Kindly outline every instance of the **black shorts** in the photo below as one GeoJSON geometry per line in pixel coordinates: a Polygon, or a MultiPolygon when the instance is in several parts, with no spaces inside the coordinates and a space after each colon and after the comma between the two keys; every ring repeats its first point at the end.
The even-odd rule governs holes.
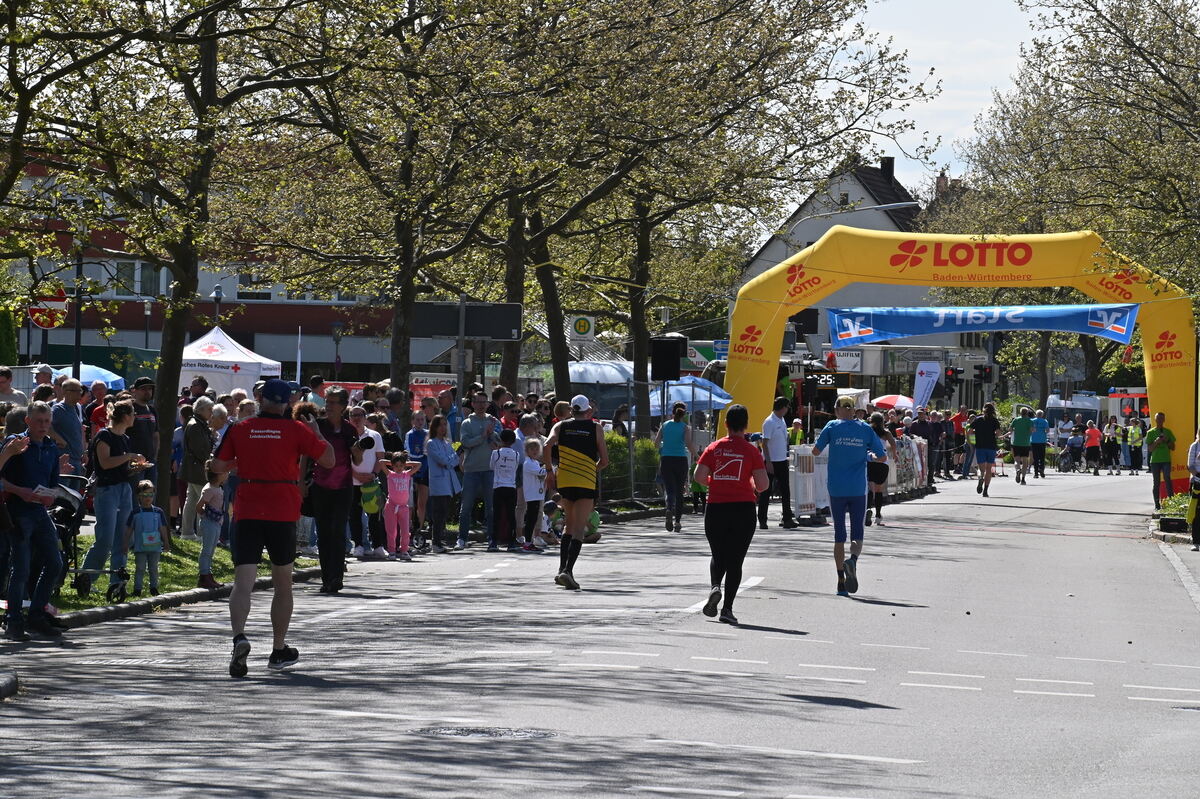
{"type": "Polygon", "coordinates": [[[867,477],[869,482],[873,484],[886,484],[890,469],[889,464],[878,462],[867,462],[867,477]]]}
{"type": "Polygon", "coordinates": [[[965,434],[955,434],[954,439],[955,447],[958,449],[963,449],[966,440],[965,434]]]}
{"type": "Polygon", "coordinates": [[[562,487],[557,490],[562,498],[569,501],[588,500],[594,500],[596,497],[596,491],[592,489],[577,487],[562,487]]]}
{"type": "Polygon", "coordinates": [[[1012,445],[1012,452],[1015,457],[1029,457],[1031,450],[1030,446],[1012,445]]]}
{"type": "Polygon", "coordinates": [[[414,483],[420,485],[429,486],[428,472],[418,472],[412,479],[414,483]]]}
{"type": "Polygon", "coordinates": [[[280,566],[293,563],[296,556],[296,522],[243,519],[237,521],[233,538],[231,555],[235,566],[246,565],[257,565],[261,562],[262,554],[265,547],[271,563],[280,566]]]}

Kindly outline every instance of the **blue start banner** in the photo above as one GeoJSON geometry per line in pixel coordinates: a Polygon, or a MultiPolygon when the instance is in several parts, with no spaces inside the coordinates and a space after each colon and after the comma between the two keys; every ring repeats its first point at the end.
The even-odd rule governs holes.
{"type": "Polygon", "coordinates": [[[926,334],[1026,330],[1044,330],[1095,335],[1125,344],[1130,343],[1139,306],[1135,304],[1104,304],[1096,305],[961,307],[900,308],[870,307],[827,309],[833,347],[837,349],[875,342],[926,334]]]}

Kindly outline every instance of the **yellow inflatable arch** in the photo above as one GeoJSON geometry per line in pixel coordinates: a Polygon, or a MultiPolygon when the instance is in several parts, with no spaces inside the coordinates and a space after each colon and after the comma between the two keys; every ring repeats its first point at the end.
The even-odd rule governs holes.
{"type": "Polygon", "coordinates": [[[1141,327],[1149,401],[1153,412],[1163,411],[1179,442],[1173,452],[1172,477],[1179,489],[1187,478],[1187,445],[1196,429],[1197,409],[1196,331],[1191,299],[1175,285],[1113,253],[1096,233],[1085,231],[1061,234],[1018,236],[959,236],[870,231],[836,225],[816,242],[744,285],[738,294],[732,319],[725,389],[749,409],[753,430],[771,411],[785,322],[795,313],[856,281],[896,285],[1073,287],[1102,302],[1143,303],[1136,323],[1141,327]]]}

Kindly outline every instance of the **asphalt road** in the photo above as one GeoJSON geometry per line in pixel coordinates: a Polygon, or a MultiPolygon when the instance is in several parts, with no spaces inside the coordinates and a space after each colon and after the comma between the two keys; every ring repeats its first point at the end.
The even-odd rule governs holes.
{"type": "Polygon", "coordinates": [[[986,501],[967,482],[943,484],[941,494],[884,510],[888,526],[869,528],[856,597],[836,597],[830,528],[759,532],[747,562],[738,629],[718,624],[698,613],[707,580],[707,550],[698,519],[686,517],[683,534],[665,534],[656,520],[608,528],[603,542],[586,548],[575,571],[584,589],[574,594],[553,585],[557,556],[464,553],[411,563],[355,564],[344,595],[330,598],[300,586],[292,636],[303,658],[290,672],[268,673],[267,594],[255,596],[250,677],[236,682],[227,676],[229,643],[225,603],[213,603],[71,631],[63,643],[0,644],[2,663],[19,669],[24,692],[0,707],[0,796],[459,797],[601,796],[892,797],[1112,797],[1195,794],[1196,769],[1189,756],[1200,721],[1200,591],[1193,577],[1200,555],[1148,539],[1149,478],[1053,474],[1026,487],[999,479],[986,501]]]}

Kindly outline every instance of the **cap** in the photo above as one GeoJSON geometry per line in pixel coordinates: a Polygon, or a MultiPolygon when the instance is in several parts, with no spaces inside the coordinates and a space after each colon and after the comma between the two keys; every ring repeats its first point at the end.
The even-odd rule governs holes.
{"type": "Polygon", "coordinates": [[[143,376],[136,379],[133,385],[134,390],[145,386],[154,387],[155,383],[153,379],[147,376],[143,376]]]}
{"type": "Polygon", "coordinates": [[[299,382],[295,381],[284,381],[280,380],[279,382],[284,382],[292,393],[298,392],[303,390],[307,387],[302,386],[299,382]]]}
{"type": "Polygon", "coordinates": [[[573,410],[580,412],[591,410],[590,400],[584,395],[580,394],[573,397],[571,401],[571,406],[573,410]]]}
{"type": "Polygon", "coordinates": [[[836,401],[835,406],[843,408],[854,409],[856,404],[853,398],[846,396],[841,396],[836,401]]]}
{"type": "Polygon", "coordinates": [[[32,369],[32,373],[37,374],[53,374],[54,371],[52,367],[47,364],[42,363],[36,366],[32,369]]]}
{"type": "Polygon", "coordinates": [[[286,404],[290,401],[292,392],[289,382],[278,379],[271,379],[266,381],[263,387],[262,392],[263,399],[270,402],[282,404],[286,404]]]}

